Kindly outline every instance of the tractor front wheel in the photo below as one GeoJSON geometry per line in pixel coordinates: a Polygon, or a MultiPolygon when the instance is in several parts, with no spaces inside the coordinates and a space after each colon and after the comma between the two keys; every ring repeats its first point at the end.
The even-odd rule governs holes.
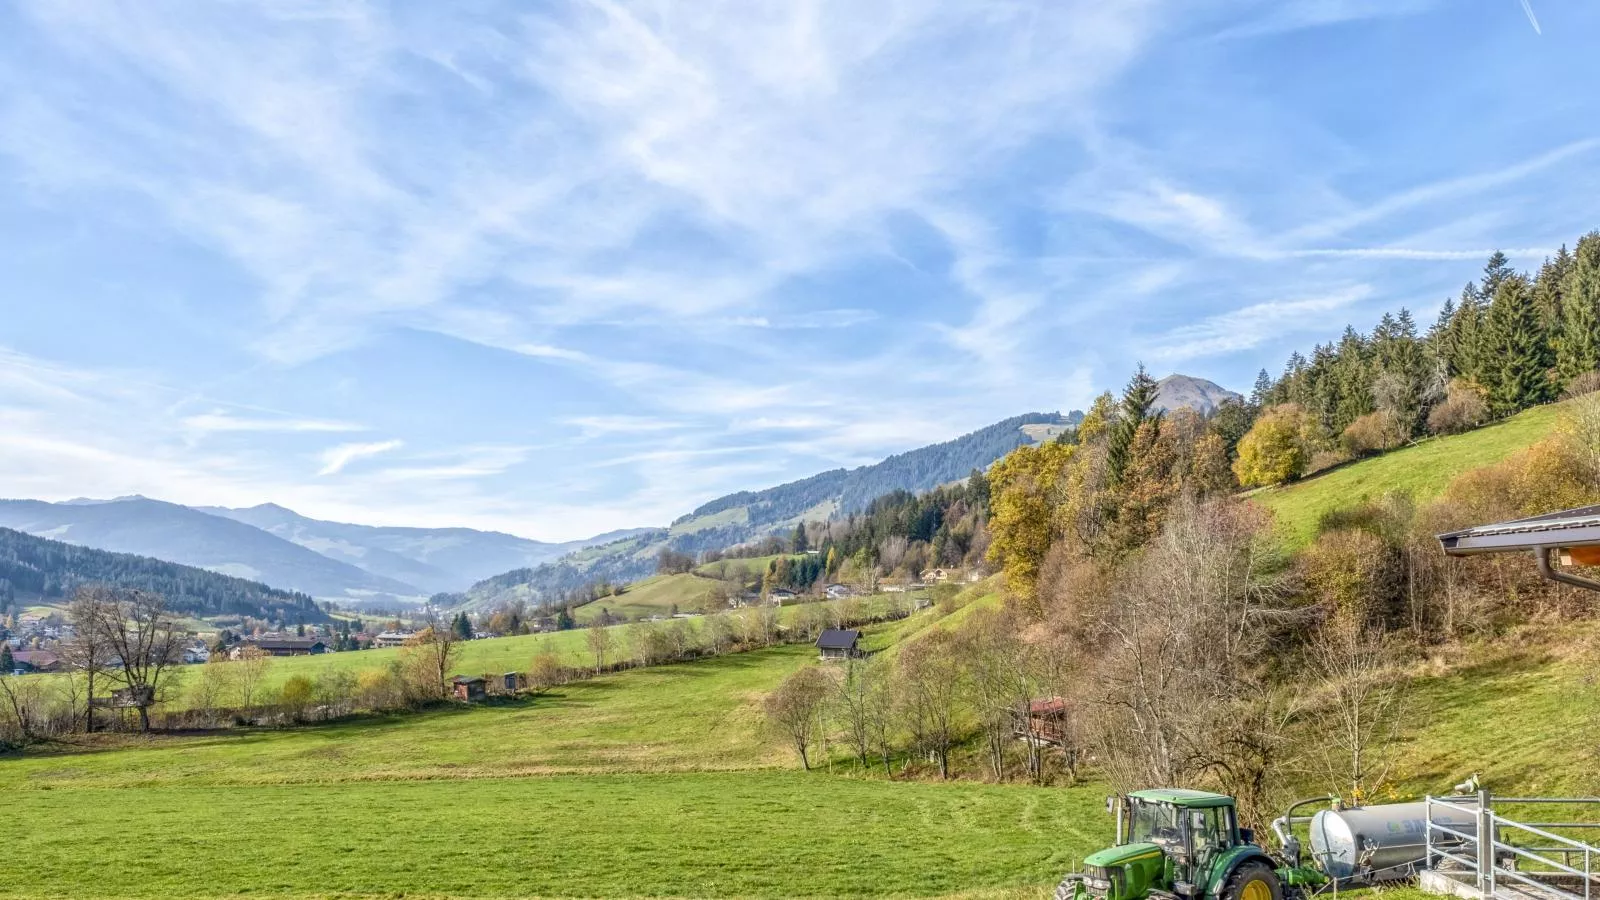
{"type": "Polygon", "coordinates": [[[1284,900],[1282,885],[1275,872],[1269,866],[1257,861],[1243,863],[1230,874],[1220,894],[1220,900],[1284,900]]]}

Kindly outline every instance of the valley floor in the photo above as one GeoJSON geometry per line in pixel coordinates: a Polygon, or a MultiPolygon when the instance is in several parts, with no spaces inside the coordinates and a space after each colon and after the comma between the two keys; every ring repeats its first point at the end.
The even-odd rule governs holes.
{"type": "Polygon", "coordinates": [[[806,773],[762,734],[759,699],[787,674],[815,657],[811,647],[789,646],[692,663],[637,670],[569,685],[532,700],[394,716],[361,717],[319,727],[125,739],[0,759],[0,794],[6,797],[5,860],[0,898],[213,897],[247,894],[281,897],[802,896],[1040,896],[1083,855],[1107,838],[1100,788],[1057,790],[973,783],[890,782],[878,775],[806,773]]]}
{"type": "MultiPolygon", "coordinates": [[[[567,686],[532,700],[353,719],[316,727],[127,739],[1,758],[0,898],[310,897],[820,897],[897,896],[1044,897],[1062,874],[1111,837],[1100,784],[1067,789],[957,782],[893,781],[842,764],[805,774],[762,730],[761,697],[814,653],[809,647],[789,646],[691,663],[630,671],[567,686]]],[[[1600,631],[1590,624],[1556,623],[1416,663],[1405,673],[1407,716],[1391,779],[1397,797],[1439,791],[1475,770],[1494,791],[1574,794],[1594,791],[1590,647],[1600,631]]],[[[872,630],[877,647],[934,624],[931,612],[872,630]]]]}

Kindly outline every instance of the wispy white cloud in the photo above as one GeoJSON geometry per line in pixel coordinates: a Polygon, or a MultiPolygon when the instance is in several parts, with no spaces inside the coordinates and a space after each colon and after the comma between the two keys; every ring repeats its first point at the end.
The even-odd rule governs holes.
{"type": "Polygon", "coordinates": [[[347,443],[328,448],[319,455],[323,466],[318,472],[318,476],[329,476],[337,474],[344,470],[350,463],[392,451],[404,446],[404,442],[397,439],[378,442],[347,443]]]}
{"type": "Polygon", "coordinates": [[[215,410],[185,417],[181,420],[182,428],[193,433],[276,432],[298,433],[302,432],[329,433],[359,431],[367,430],[358,424],[325,419],[282,417],[239,416],[224,410],[215,410]]]}
{"type": "Polygon", "coordinates": [[[1426,249],[1399,247],[1358,247],[1354,248],[1329,248],[1280,251],[1271,255],[1289,258],[1317,258],[1388,259],[1428,261],[1455,260],[1484,260],[1498,250],[1512,257],[1535,257],[1555,253],[1555,248],[1491,248],[1464,250],[1426,249]]]}
{"type": "Polygon", "coordinates": [[[1207,318],[1199,322],[1173,329],[1157,337],[1148,352],[1150,357],[1165,362],[1177,362],[1254,348],[1269,339],[1286,333],[1305,330],[1308,322],[1317,322],[1314,316],[1345,309],[1372,296],[1375,290],[1369,285],[1357,285],[1315,296],[1259,303],[1207,318]]]}
{"type": "Polygon", "coordinates": [[[1415,15],[1437,6],[1437,0],[1274,0],[1268,3],[1256,4],[1244,20],[1220,30],[1215,37],[1222,40],[1263,37],[1282,33],[1382,18],[1415,15]]]}
{"type": "Polygon", "coordinates": [[[583,437],[590,438],[621,434],[627,435],[669,431],[682,427],[681,423],[667,419],[644,416],[620,415],[592,415],[571,417],[563,420],[565,424],[576,426],[583,437]]]}

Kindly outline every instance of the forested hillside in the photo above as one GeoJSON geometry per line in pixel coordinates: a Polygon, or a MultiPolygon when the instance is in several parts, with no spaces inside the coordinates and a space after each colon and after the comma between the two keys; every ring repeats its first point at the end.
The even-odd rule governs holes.
{"type": "Polygon", "coordinates": [[[1348,326],[1339,340],[1317,345],[1308,357],[1295,352],[1276,380],[1261,372],[1251,401],[1276,418],[1279,437],[1293,433],[1304,458],[1279,471],[1250,464],[1247,483],[1268,483],[1301,474],[1320,450],[1357,456],[1391,448],[1419,435],[1461,432],[1560,397],[1564,391],[1593,389],[1600,366],[1600,234],[1581,237],[1573,253],[1563,247],[1533,274],[1514,271],[1503,254],[1493,254],[1478,281],[1466,283],[1458,298],[1447,299],[1436,321],[1423,335],[1408,309],[1385,315],[1369,335],[1348,326]]]}
{"type": "Polygon", "coordinates": [[[825,506],[829,513],[847,514],[861,511],[876,498],[897,490],[919,492],[966,477],[975,469],[982,470],[1013,449],[1030,442],[1023,425],[1072,425],[1082,414],[1076,412],[1067,416],[1056,413],[1032,413],[1010,418],[952,440],[891,456],[879,463],[850,470],[836,469],[802,480],[755,492],[739,492],[711,501],[678,520],[675,525],[695,518],[713,516],[735,507],[748,509],[748,524],[755,526],[782,522],[825,506]]]}
{"type": "Polygon", "coordinates": [[[592,593],[594,584],[625,583],[653,574],[660,550],[692,554],[713,552],[789,530],[802,521],[818,523],[864,512],[876,499],[895,492],[920,493],[967,478],[974,470],[982,471],[1015,448],[1032,443],[1043,436],[1068,432],[1084,415],[1077,410],[1069,414],[1033,413],[1009,418],[953,440],[894,455],[877,464],[851,470],[837,469],[766,490],[731,494],[708,503],[675,521],[670,529],[640,533],[606,545],[589,548],[536,567],[524,567],[485,579],[467,591],[466,607],[480,610],[513,600],[551,602],[574,592],[592,593]]]}
{"type": "Polygon", "coordinates": [[[79,585],[102,583],[157,592],[166,597],[170,609],[195,615],[246,615],[270,621],[311,622],[326,619],[326,615],[310,596],[200,569],[136,555],[109,552],[41,538],[0,527],[0,599],[9,603],[36,599],[59,600],[69,599],[79,585]]]}
{"type": "Polygon", "coordinates": [[[376,600],[387,603],[423,594],[417,588],[361,569],[274,535],[251,525],[174,504],[138,496],[108,501],[49,503],[31,500],[0,500],[0,526],[108,551],[169,560],[247,579],[268,582],[315,596],[349,602],[376,600]]]}

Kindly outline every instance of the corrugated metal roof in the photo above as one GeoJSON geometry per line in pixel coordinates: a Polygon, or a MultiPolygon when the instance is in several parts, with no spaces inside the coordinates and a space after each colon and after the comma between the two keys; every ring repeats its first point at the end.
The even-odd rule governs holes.
{"type": "Polygon", "coordinates": [[[847,650],[853,648],[859,640],[861,632],[857,630],[839,629],[825,629],[817,640],[816,645],[819,649],[847,650]]]}
{"type": "Polygon", "coordinates": [[[1438,535],[1438,539],[1445,552],[1454,555],[1531,550],[1543,548],[1600,545],[1600,506],[1587,506],[1498,523],[1489,524],[1438,535]]]}

